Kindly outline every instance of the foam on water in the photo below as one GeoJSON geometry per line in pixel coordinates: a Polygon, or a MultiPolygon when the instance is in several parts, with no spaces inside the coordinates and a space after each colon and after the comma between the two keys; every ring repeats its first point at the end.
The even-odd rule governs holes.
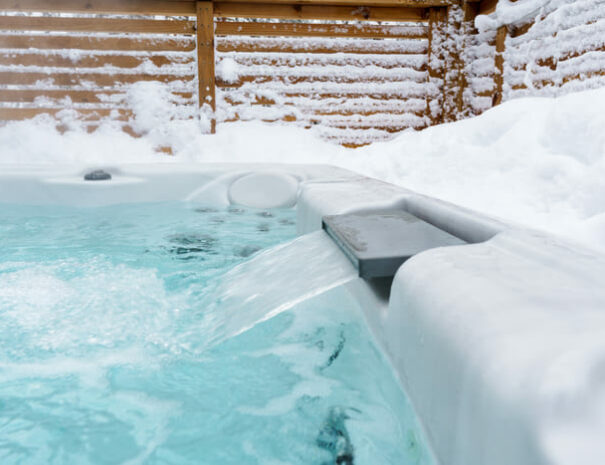
{"type": "Polygon", "coordinates": [[[413,412],[382,356],[376,349],[355,304],[337,285],[355,276],[351,266],[321,232],[296,240],[293,210],[261,211],[237,208],[220,211],[177,203],[86,209],[0,206],[0,464],[83,464],[318,464],[346,463],[352,450],[355,464],[432,464],[430,453],[423,444],[413,412]]]}

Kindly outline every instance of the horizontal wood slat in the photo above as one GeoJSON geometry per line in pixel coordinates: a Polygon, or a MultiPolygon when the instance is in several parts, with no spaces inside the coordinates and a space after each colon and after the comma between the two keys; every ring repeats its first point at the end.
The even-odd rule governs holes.
{"type": "MultiPolygon", "coordinates": [[[[434,7],[442,7],[452,5],[456,1],[448,0],[362,0],[360,3],[360,0],[322,0],[245,0],[248,4],[286,4],[309,5],[352,5],[357,7],[361,4],[368,7],[391,7],[395,6],[400,7],[423,8],[434,7]]],[[[220,0],[224,3],[244,3],[240,0],[220,0]]]]}
{"type": "MultiPolygon", "coordinates": [[[[20,108],[0,107],[0,120],[22,120],[31,118],[43,114],[55,115],[60,112],[66,110],[63,108],[20,108]]],[[[113,120],[120,121],[127,121],[132,115],[132,111],[124,109],[83,109],[79,110],[73,110],[82,116],[82,121],[94,121],[111,116],[113,120]]]]}
{"type": "MultiPolygon", "coordinates": [[[[353,54],[349,55],[343,54],[298,54],[276,53],[267,54],[245,53],[228,53],[219,55],[219,60],[226,58],[232,59],[241,66],[267,66],[278,67],[289,66],[293,67],[310,66],[350,66],[363,67],[376,66],[384,69],[403,68],[409,68],[421,71],[427,71],[427,56],[418,54],[414,55],[373,55],[353,54]]],[[[0,64],[3,57],[0,54],[0,64]]]]}
{"type": "Polygon", "coordinates": [[[81,86],[86,87],[92,85],[99,87],[111,87],[143,81],[157,81],[166,83],[176,81],[193,81],[195,76],[178,76],[169,74],[165,75],[139,74],[109,74],[57,73],[21,72],[4,71],[0,71],[0,85],[9,85],[14,86],[33,85],[42,81],[50,83],[54,86],[62,86],[66,87],[77,86],[81,86]]]}
{"type": "Polygon", "coordinates": [[[107,66],[128,69],[135,68],[145,64],[149,64],[158,67],[177,65],[191,65],[194,61],[194,57],[190,55],[169,56],[165,55],[138,56],[126,55],[90,55],[78,54],[73,58],[59,54],[18,53],[10,52],[4,52],[0,50],[0,65],[8,66],[12,65],[19,66],[73,67],[84,68],[98,68],[107,66]]]}
{"type": "Polygon", "coordinates": [[[394,7],[326,6],[304,5],[278,5],[267,3],[235,3],[215,2],[214,7],[215,17],[265,18],[292,20],[308,20],[312,19],[362,21],[366,20],[375,21],[424,21],[426,17],[425,11],[420,8],[394,7]]]}
{"type": "Polygon", "coordinates": [[[15,31],[45,31],[78,32],[133,33],[178,34],[195,34],[195,21],[161,20],[131,19],[93,18],[44,17],[32,16],[0,16],[0,30],[15,31]]]}
{"type": "MultiPolygon", "coordinates": [[[[345,99],[359,99],[369,97],[376,100],[383,100],[383,101],[414,98],[423,99],[426,97],[426,93],[418,91],[414,92],[408,91],[400,91],[387,89],[368,92],[364,92],[358,89],[331,89],[327,90],[317,89],[315,90],[310,86],[303,88],[299,86],[298,88],[283,88],[271,91],[280,98],[295,98],[299,97],[310,98],[321,100],[334,98],[345,99]]],[[[240,89],[224,89],[223,92],[238,91],[240,89]]]]}
{"type": "MultiPolygon", "coordinates": [[[[400,82],[404,79],[398,76],[359,77],[343,75],[337,77],[321,75],[313,76],[290,76],[268,75],[264,76],[246,75],[242,75],[236,83],[229,83],[217,78],[217,86],[221,88],[237,88],[247,84],[251,84],[260,85],[270,83],[281,83],[289,85],[294,85],[302,83],[370,83],[396,82],[400,82]]],[[[423,82],[428,78],[425,76],[418,76],[415,80],[409,77],[405,79],[406,81],[423,82]]]]}
{"type": "Polygon", "coordinates": [[[157,15],[195,15],[195,1],[189,0],[70,0],[7,0],[0,3],[0,10],[7,11],[44,12],[83,13],[108,14],[134,14],[157,15]]]}
{"type": "Polygon", "coordinates": [[[377,41],[367,40],[354,40],[347,43],[341,43],[326,41],[313,42],[312,38],[304,43],[273,40],[269,38],[256,41],[240,40],[236,37],[218,37],[216,41],[216,52],[227,53],[231,52],[268,53],[318,53],[322,54],[339,53],[384,55],[397,54],[401,55],[412,54],[425,54],[428,47],[428,41],[416,41],[408,47],[401,43],[383,44],[377,41]]]}
{"type": "MultiPolygon", "coordinates": [[[[390,106],[400,112],[404,111],[406,107],[415,107],[422,102],[425,106],[427,101],[422,98],[400,98],[390,99],[380,95],[363,95],[350,93],[343,96],[326,94],[326,98],[321,100],[317,99],[312,95],[289,93],[284,93],[279,96],[283,99],[283,105],[291,105],[303,109],[309,109],[314,111],[328,107],[333,108],[346,108],[350,107],[361,108],[386,108],[390,106]]],[[[252,99],[246,98],[240,98],[232,93],[223,92],[223,97],[227,103],[234,105],[244,104],[251,105],[263,105],[268,106],[276,104],[276,100],[272,98],[263,96],[256,96],[252,99]]]]}
{"type": "MultiPolygon", "coordinates": [[[[269,1],[249,3],[239,2],[218,2],[214,4],[215,16],[220,17],[268,18],[287,19],[363,20],[422,21],[425,15],[424,8],[431,6],[435,3],[439,6],[450,4],[450,1],[432,0],[421,1],[401,0],[393,2],[386,0],[369,0],[360,7],[358,1],[340,0],[330,0],[331,5],[317,5],[315,1],[302,2],[298,0],[276,4],[269,1]]],[[[157,0],[9,0],[0,4],[0,11],[49,12],[115,14],[126,14],[194,16],[196,12],[196,1],[157,0]]]]}
{"type": "Polygon", "coordinates": [[[28,49],[32,48],[44,50],[55,49],[105,50],[110,51],[174,51],[183,52],[195,50],[195,44],[194,40],[167,38],[145,39],[130,37],[97,37],[75,36],[33,35],[0,35],[0,48],[9,49],[28,49]]]}
{"type": "MultiPolygon", "coordinates": [[[[593,71],[582,73],[572,73],[561,76],[557,82],[547,79],[533,80],[532,85],[537,89],[541,89],[551,87],[557,87],[577,81],[589,80],[595,78],[605,76],[605,70],[595,70],[593,71]]],[[[525,83],[521,84],[514,84],[511,86],[514,90],[527,89],[527,85],[525,83]]]]}
{"type": "Polygon", "coordinates": [[[419,39],[428,37],[425,30],[423,35],[411,28],[389,25],[366,25],[360,26],[352,24],[272,23],[244,22],[218,22],[216,26],[215,35],[222,35],[279,36],[299,37],[303,36],[312,37],[336,37],[381,38],[396,38],[419,39]]]}
{"type": "MultiPolygon", "coordinates": [[[[117,104],[127,96],[123,91],[109,90],[105,91],[85,90],[55,90],[33,89],[0,89],[0,102],[25,103],[32,103],[38,98],[51,99],[53,100],[70,99],[72,103],[110,103],[117,104]]],[[[187,99],[192,99],[194,96],[192,92],[175,92],[174,95],[180,98],[187,99]]]]}
{"type": "MultiPolygon", "coordinates": [[[[339,117],[345,117],[358,118],[373,117],[378,118],[382,115],[385,119],[392,118],[396,118],[404,114],[420,116],[424,116],[426,112],[424,108],[420,108],[403,113],[404,110],[373,109],[368,109],[350,110],[345,108],[341,109],[337,108],[332,109],[310,108],[303,108],[291,102],[283,104],[287,107],[293,108],[295,113],[297,109],[311,119],[313,116],[322,117],[320,116],[339,117]]],[[[248,104],[237,104],[233,106],[237,112],[238,106],[244,106],[248,104]]]]}

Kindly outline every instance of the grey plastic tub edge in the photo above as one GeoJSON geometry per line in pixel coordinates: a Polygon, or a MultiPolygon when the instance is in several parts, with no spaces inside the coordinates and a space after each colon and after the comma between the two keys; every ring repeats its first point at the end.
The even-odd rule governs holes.
{"type": "Polygon", "coordinates": [[[466,242],[401,209],[379,211],[327,216],[322,218],[322,227],[351,261],[358,271],[360,277],[367,278],[392,277],[403,263],[418,253],[438,247],[458,245],[462,245],[466,242]]]}

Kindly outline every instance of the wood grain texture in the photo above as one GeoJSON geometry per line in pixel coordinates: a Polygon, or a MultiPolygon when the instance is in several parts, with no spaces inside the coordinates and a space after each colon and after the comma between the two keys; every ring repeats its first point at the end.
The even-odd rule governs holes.
{"type": "Polygon", "coordinates": [[[196,11],[195,1],[189,0],[70,0],[3,0],[0,4],[0,10],[5,11],[40,12],[92,13],[105,14],[136,14],[159,15],[195,15],[196,11]]]}
{"type": "Polygon", "coordinates": [[[213,5],[212,1],[197,1],[197,41],[198,63],[198,84],[199,106],[201,110],[208,104],[211,109],[213,115],[210,115],[211,123],[210,131],[214,134],[216,130],[216,120],[214,114],[216,110],[215,81],[215,61],[214,24],[213,5]]]}
{"type": "Polygon", "coordinates": [[[58,50],[74,49],[85,50],[116,51],[169,51],[186,52],[195,50],[195,42],[191,39],[161,38],[153,39],[130,37],[94,37],[66,35],[18,35],[0,34],[0,48],[7,49],[34,49],[47,50],[51,49],[58,50]]]}
{"type": "Polygon", "coordinates": [[[294,20],[305,20],[314,19],[333,20],[408,21],[423,21],[425,17],[424,9],[403,7],[335,6],[300,5],[287,5],[264,3],[235,3],[215,2],[214,7],[214,13],[216,17],[266,18],[294,20]]]}
{"type": "Polygon", "coordinates": [[[191,65],[195,61],[195,57],[191,55],[182,55],[178,56],[160,55],[141,56],[110,54],[84,54],[80,53],[73,58],[66,56],[60,52],[47,54],[41,54],[34,52],[17,53],[9,51],[4,51],[0,50],[0,65],[7,66],[15,65],[20,66],[53,67],[101,68],[106,66],[119,68],[123,68],[126,70],[136,68],[143,65],[150,64],[157,67],[169,67],[175,65],[191,65]]]}
{"type": "Polygon", "coordinates": [[[373,41],[355,42],[344,44],[333,43],[309,44],[274,41],[269,40],[265,41],[261,40],[257,41],[241,41],[236,38],[230,37],[217,37],[216,51],[223,53],[235,52],[258,53],[302,53],[335,54],[339,53],[356,54],[381,55],[416,55],[426,53],[428,44],[425,42],[415,46],[411,49],[407,48],[402,44],[396,47],[384,47],[373,41]]]}
{"type": "Polygon", "coordinates": [[[506,26],[502,26],[497,30],[496,41],[496,46],[495,65],[496,71],[494,75],[495,91],[493,98],[493,106],[499,105],[502,102],[504,63],[505,42],[507,34],[507,30],[506,26]]]}
{"type": "Polygon", "coordinates": [[[364,0],[360,2],[360,0],[220,0],[224,3],[242,3],[257,4],[261,3],[270,4],[308,5],[325,6],[339,5],[352,6],[356,6],[391,7],[407,7],[414,8],[443,7],[455,3],[455,0],[364,0]]]}
{"type": "Polygon", "coordinates": [[[264,36],[309,37],[347,37],[370,38],[396,38],[419,39],[426,38],[426,34],[419,34],[413,29],[400,26],[367,24],[361,26],[353,24],[331,24],[301,23],[273,23],[239,22],[217,22],[215,34],[224,36],[235,35],[264,36]]]}
{"type": "MultiPolygon", "coordinates": [[[[52,100],[58,103],[64,99],[69,99],[70,102],[78,104],[96,104],[111,103],[116,105],[125,99],[126,95],[124,91],[116,90],[107,90],[103,91],[91,90],[56,90],[34,89],[0,89],[0,102],[23,103],[32,103],[37,99],[42,98],[52,100]]],[[[193,93],[189,92],[174,92],[174,95],[183,99],[189,99],[193,98],[193,93]]]]}
{"type": "Polygon", "coordinates": [[[195,79],[193,75],[178,76],[171,74],[162,75],[144,74],[118,74],[96,73],[54,73],[32,72],[0,71],[0,85],[21,86],[27,86],[38,85],[44,82],[43,86],[51,86],[70,87],[79,86],[84,87],[107,88],[113,88],[142,81],[157,81],[166,83],[176,81],[191,82],[195,79]]]}
{"type": "Polygon", "coordinates": [[[97,18],[77,18],[55,17],[23,16],[0,16],[0,30],[13,31],[47,31],[76,32],[139,33],[170,34],[195,34],[195,21],[168,20],[129,19],[97,18]]]}

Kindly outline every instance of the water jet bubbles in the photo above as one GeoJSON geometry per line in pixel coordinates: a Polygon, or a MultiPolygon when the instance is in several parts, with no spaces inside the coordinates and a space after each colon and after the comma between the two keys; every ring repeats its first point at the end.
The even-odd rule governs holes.
{"type": "Polygon", "coordinates": [[[240,207],[239,207],[232,206],[228,208],[228,213],[240,215],[246,213],[246,210],[240,207]]]}
{"type": "Polygon", "coordinates": [[[218,213],[219,211],[218,209],[210,207],[199,207],[194,209],[194,211],[198,213],[218,213]]]}
{"type": "Polygon", "coordinates": [[[246,258],[250,256],[260,250],[261,250],[262,247],[255,245],[247,244],[249,245],[239,246],[234,248],[234,255],[238,256],[239,257],[246,258]]]}
{"type": "Polygon", "coordinates": [[[319,447],[329,452],[332,456],[334,464],[345,465],[353,465],[354,461],[354,448],[346,426],[344,422],[350,418],[343,407],[332,407],[323,423],[317,438],[316,442],[319,447]]]}
{"type": "Polygon", "coordinates": [[[225,218],[218,216],[214,216],[216,217],[212,217],[210,221],[213,224],[224,224],[226,220],[225,219],[225,218]]]}
{"type": "Polygon", "coordinates": [[[260,211],[262,212],[257,212],[256,215],[265,218],[273,218],[274,216],[271,212],[267,211],[260,211]]]}
{"type": "Polygon", "coordinates": [[[181,259],[188,260],[193,258],[204,259],[199,255],[204,254],[215,254],[217,253],[215,249],[217,245],[218,239],[208,234],[192,233],[179,233],[167,237],[168,242],[173,245],[169,246],[167,250],[181,259]]]}

